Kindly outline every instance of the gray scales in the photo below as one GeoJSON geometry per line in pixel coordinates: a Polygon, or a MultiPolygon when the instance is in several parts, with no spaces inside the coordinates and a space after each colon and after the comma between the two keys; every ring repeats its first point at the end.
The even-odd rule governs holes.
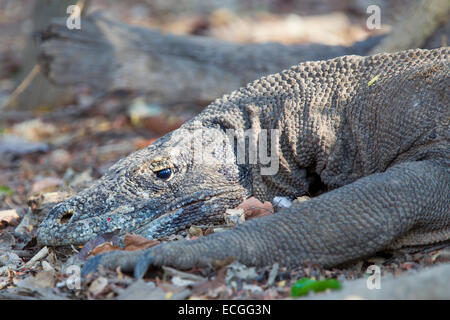
{"type": "Polygon", "coordinates": [[[168,242],[146,250],[133,252],[115,251],[89,259],[82,270],[86,273],[95,270],[99,264],[112,268],[119,266],[124,270],[134,270],[137,277],[143,276],[149,265],[167,265],[182,269],[210,265],[231,258],[247,265],[270,265],[274,263],[294,267],[307,262],[331,266],[371,255],[380,250],[435,243],[450,240],[449,101],[449,47],[431,50],[419,49],[364,57],[352,55],[324,61],[305,62],[278,73],[264,77],[215,101],[196,117],[144,149],[136,152],[117,162],[94,185],[52,209],[39,228],[38,242],[48,245],[62,245],[83,243],[99,234],[119,230],[121,235],[130,232],[153,238],[172,233],[196,223],[219,221],[226,209],[236,206],[249,196],[271,201],[276,195],[295,199],[300,196],[318,191],[319,195],[306,201],[297,201],[273,215],[251,220],[230,230],[189,241],[168,242]],[[224,151],[233,147],[225,129],[256,129],[277,129],[281,132],[278,149],[279,169],[275,175],[261,175],[261,165],[222,160],[224,151]],[[211,162],[199,163],[189,161],[190,150],[184,146],[187,131],[200,127],[214,129],[215,135],[206,134],[202,140],[211,162]]]}

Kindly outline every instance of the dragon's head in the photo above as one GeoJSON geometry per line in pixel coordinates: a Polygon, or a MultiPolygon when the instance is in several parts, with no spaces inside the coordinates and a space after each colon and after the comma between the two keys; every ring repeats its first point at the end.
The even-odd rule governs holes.
{"type": "Polygon", "coordinates": [[[114,231],[122,235],[126,233],[133,233],[152,238],[168,235],[197,223],[206,222],[214,222],[223,219],[223,212],[228,208],[236,206],[250,194],[251,176],[249,166],[237,165],[235,151],[229,136],[220,128],[207,129],[188,123],[184,126],[168,134],[146,148],[138,151],[119,161],[114,165],[94,184],[71,198],[55,206],[48,214],[38,229],[38,240],[41,244],[54,245],[81,244],[98,235],[114,231]]]}

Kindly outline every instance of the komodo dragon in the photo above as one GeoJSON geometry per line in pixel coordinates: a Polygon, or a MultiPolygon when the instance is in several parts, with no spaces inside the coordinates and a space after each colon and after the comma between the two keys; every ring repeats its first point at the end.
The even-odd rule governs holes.
{"type": "MultiPolygon", "coordinates": [[[[251,195],[263,200],[271,200],[276,196],[294,198],[307,194],[320,194],[306,201],[297,201],[273,215],[251,220],[230,230],[189,241],[168,242],[145,250],[132,252],[118,251],[102,254],[88,260],[83,269],[86,274],[95,270],[99,264],[112,268],[120,265],[123,270],[134,270],[136,278],[143,276],[149,265],[169,265],[181,269],[209,265],[232,258],[246,265],[269,265],[276,262],[292,268],[306,262],[332,266],[370,255],[382,249],[435,243],[450,239],[449,62],[450,46],[432,50],[417,49],[390,54],[379,54],[367,57],[345,56],[325,61],[305,62],[279,73],[264,77],[215,101],[196,117],[144,149],[136,152],[116,163],[94,185],[52,209],[39,228],[38,240],[41,244],[56,245],[83,243],[96,235],[120,229],[120,235],[130,232],[153,238],[166,235],[200,222],[221,220],[225,209],[236,206],[251,195]],[[259,141],[268,142],[267,147],[279,162],[276,174],[262,174],[268,165],[259,160],[252,163],[247,156],[243,164],[238,161],[238,149],[233,141],[242,136],[243,128],[258,133],[266,129],[278,129],[279,141],[260,135],[259,141]],[[200,137],[203,161],[194,161],[190,134],[200,128],[205,129],[200,137]]],[[[256,142],[248,136],[246,154],[256,142]]]]}

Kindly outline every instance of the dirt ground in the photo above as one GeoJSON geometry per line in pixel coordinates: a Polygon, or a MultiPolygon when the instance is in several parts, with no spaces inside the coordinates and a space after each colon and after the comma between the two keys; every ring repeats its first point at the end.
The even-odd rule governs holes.
{"type": "MultiPolygon", "coordinates": [[[[415,251],[384,252],[370,258],[337,268],[325,269],[312,265],[306,265],[295,270],[287,270],[276,265],[264,268],[249,268],[235,262],[215,269],[199,269],[183,272],[169,268],[150,270],[143,281],[134,281],[133,277],[118,270],[100,270],[88,279],[79,281],[77,265],[92,255],[119,248],[115,237],[98,237],[83,247],[62,248],[37,246],[35,236],[39,223],[54,204],[87,187],[119,159],[150,144],[165,133],[176,128],[204,107],[193,108],[180,105],[170,110],[132,92],[98,93],[81,86],[75,89],[75,100],[66,105],[43,105],[31,110],[16,109],[0,111],[0,299],[129,299],[146,297],[150,299],[291,299],[291,288],[298,279],[306,277],[318,280],[334,278],[342,282],[369,276],[366,269],[373,264],[380,266],[382,275],[392,274],[397,276],[411,270],[421,270],[432,265],[450,262],[449,244],[415,251]],[[142,106],[153,115],[143,115],[136,111],[142,106]]],[[[175,33],[210,36],[229,41],[248,42],[278,41],[286,44],[314,42],[345,45],[367,38],[372,33],[363,26],[365,1],[350,1],[345,4],[339,1],[262,1],[257,4],[253,1],[225,1],[218,5],[213,0],[208,7],[195,5],[196,1],[181,1],[174,10],[174,1],[129,1],[125,2],[94,0],[91,9],[105,10],[123,21],[175,33]],[[300,22],[308,26],[300,34],[297,29],[300,22]]],[[[23,63],[21,51],[25,46],[31,12],[25,1],[5,1],[0,6],[0,105],[8,99],[16,87],[15,77],[23,63]]],[[[207,226],[202,228],[194,227],[161,241],[192,239],[214,232],[225,226],[207,226]]],[[[271,205],[254,202],[241,207],[246,218],[275,213],[271,205]]],[[[133,250],[151,246],[156,243],[129,234],[124,250],[133,250]]],[[[392,19],[396,10],[394,6],[390,13],[392,19]]]]}

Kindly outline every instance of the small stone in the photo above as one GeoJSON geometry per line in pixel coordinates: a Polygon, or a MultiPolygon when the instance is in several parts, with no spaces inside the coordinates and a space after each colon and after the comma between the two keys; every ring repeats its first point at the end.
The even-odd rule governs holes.
{"type": "Polygon", "coordinates": [[[99,277],[92,282],[89,287],[88,290],[91,295],[96,296],[100,294],[105,288],[108,284],[108,280],[104,277],[99,277]]]}
{"type": "Polygon", "coordinates": [[[193,226],[192,225],[189,229],[189,235],[192,237],[199,237],[203,236],[203,230],[201,228],[193,226]]]}
{"type": "Polygon", "coordinates": [[[241,224],[245,222],[245,213],[243,209],[227,209],[224,216],[225,220],[226,223],[234,226],[237,225],[241,224]]]}

